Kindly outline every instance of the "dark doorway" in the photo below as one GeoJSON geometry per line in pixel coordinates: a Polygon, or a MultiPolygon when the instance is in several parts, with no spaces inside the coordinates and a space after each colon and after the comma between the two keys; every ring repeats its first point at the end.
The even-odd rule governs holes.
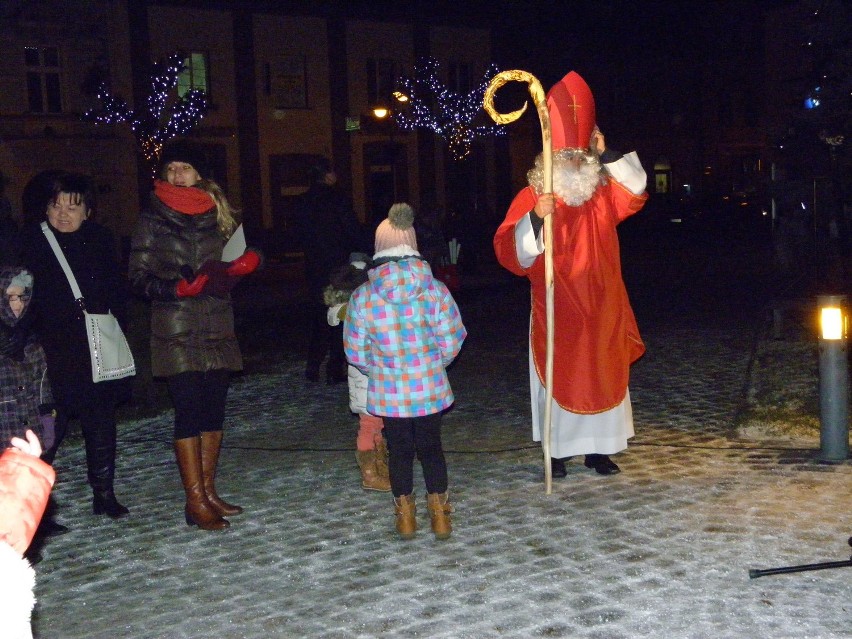
{"type": "Polygon", "coordinates": [[[270,254],[280,257],[301,251],[302,247],[296,229],[296,221],[298,199],[310,186],[309,168],[322,156],[302,153],[273,155],[269,157],[271,207],[273,220],[273,226],[269,234],[266,249],[270,254]]]}
{"type": "Polygon", "coordinates": [[[390,207],[394,202],[409,201],[407,156],[405,145],[393,142],[375,142],[364,145],[364,164],[366,224],[372,232],[385,217],[390,207]]]}

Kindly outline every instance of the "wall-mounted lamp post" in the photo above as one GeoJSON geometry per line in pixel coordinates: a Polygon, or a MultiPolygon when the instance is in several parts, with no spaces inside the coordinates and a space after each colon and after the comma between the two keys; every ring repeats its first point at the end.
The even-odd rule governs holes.
{"type": "Polygon", "coordinates": [[[820,458],[826,461],[839,461],[847,459],[849,455],[849,388],[847,344],[848,332],[848,317],[845,306],[846,295],[827,295],[818,297],[820,312],[819,369],[820,415],[820,441],[821,445],[820,458]]]}
{"type": "Polygon", "coordinates": [[[385,118],[390,114],[390,110],[385,106],[380,104],[373,107],[372,110],[373,115],[378,119],[381,120],[385,118]]]}

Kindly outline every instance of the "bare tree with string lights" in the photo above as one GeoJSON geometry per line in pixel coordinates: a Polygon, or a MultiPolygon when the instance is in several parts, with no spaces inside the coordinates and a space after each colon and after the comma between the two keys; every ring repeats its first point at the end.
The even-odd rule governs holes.
{"type": "MultiPolygon", "coordinates": [[[[431,57],[416,65],[412,76],[399,78],[397,97],[407,97],[408,108],[395,113],[394,117],[399,127],[405,130],[430,129],[445,139],[453,156],[458,160],[464,159],[470,153],[472,141],[478,137],[506,134],[504,128],[489,121],[485,124],[475,124],[475,119],[482,114],[483,97],[490,81],[498,72],[496,65],[489,65],[477,87],[465,94],[450,90],[439,77],[439,63],[431,57]]],[[[488,117],[483,115],[483,121],[488,117]]]]}
{"type": "Polygon", "coordinates": [[[181,74],[186,67],[183,53],[176,52],[166,58],[153,63],[150,80],[150,92],[139,107],[132,110],[121,97],[110,92],[106,85],[101,85],[97,95],[102,107],[88,111],[83,116],[84,120],[102,124],[129,123],[141,155],[153,173],[157,164],[163,144],[173,138],[187,134],[199,123],[209,108],[207,97],[203,91],[193,89],[180,96],[176,88],[181,74]]]}

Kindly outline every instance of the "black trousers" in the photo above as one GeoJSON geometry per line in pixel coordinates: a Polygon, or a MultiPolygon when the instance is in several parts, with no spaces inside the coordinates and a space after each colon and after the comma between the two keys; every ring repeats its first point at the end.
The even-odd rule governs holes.
{"type": "Polygon", "coordinates": [[[328,355],[328,362],[326,372],[329,379],[336,380],[342,377],[345,379],[347,369],[343,343],[343,329],[342,324],[335,327],[329,325],[327,319],[328,307],[312,294],[309,312],[310,334],[306,369],[306,375],[310,378],[318,379],[321,365],[328,355]]]}
{"type": "Polygon", "coordinates": [[[201,432],[222,431],[224,422],[227,397],[230,382],[230,371],[219,369],[204,372],[190,371],[167,377],[167,385],[175,410],[174,439],[182,439],[198,436],[201,432]]]}
{"type": "Polygon", "coordinates": [[[392,492],[395,497],[411,494],[413,490],[413,467],[415,454],[420,461],[428,494],[446,492],[448,485],[447,467],[441,440],[441,412],[426,416],[408,418],[399,418],[383,417],[385,434],[389,455],[389,470],[392,492]]]}
{"type": "Polygon", "coordinates": [[[43,453],[42,458],[48,463],[52,465],[58,450],[67,433],[70,420],[74,417],[79,418],[81,430],[84,438],[87,464],[87,478],[94,491],[104,491],[113,489],[116,462],[117,430],[115,416],[115,404],[104,397],[93,397],[91,401],[86,401],[71,408],[60,403],[57,407],[57,414],[55,428],[55,441],[52,447],[43,453]]]}

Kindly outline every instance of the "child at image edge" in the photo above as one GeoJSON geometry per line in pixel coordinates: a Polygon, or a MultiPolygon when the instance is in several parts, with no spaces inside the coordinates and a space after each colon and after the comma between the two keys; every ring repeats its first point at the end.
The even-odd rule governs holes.
{"type": "Polygon", "coordinates": [[[427,491],[427,504],[433,533],[437,539],[447,539],[451,533],[447,470],[441,439],[441,412],[453,404],[454,398],[445,369],[457,356],[467,334],[456,303],[445,284],[433,278],[430,266],[419,256],[413,224],[414,213],[409,204],[395,203],[376,230],[374,266],[369,272],[369,281],[359,287],[350,298],[344,325],[345,350],[348,361],[368,376],[367,412],[383,419],[389,455],[389,473],[396,514],[396,529],[403,539],[412,539],[416,530],[413,472],[414,456],[420,460],[427,491]]]}
{"type": "MultiPolygon", "coordinates": [[[[371,415],[366,409],[368,377],[349,363],[347,370],[347,377],[351,411],[359,416],[359,428],[356,439],[356,460],[360,469],[363,489],[384,492],[391,492],[387,463],[387,450],[382,433],[383,425],[381,418],[371,415]]],[[[324,301],[328,306],[327,319],[330,326],[338,326],[345,317],[348,301],[354,291],[362,284],[368,281],[368,267],[373,263],[365,253],[351,253],[349,264],[332,274],[331,282],[324,290],[324,301]]]]}

